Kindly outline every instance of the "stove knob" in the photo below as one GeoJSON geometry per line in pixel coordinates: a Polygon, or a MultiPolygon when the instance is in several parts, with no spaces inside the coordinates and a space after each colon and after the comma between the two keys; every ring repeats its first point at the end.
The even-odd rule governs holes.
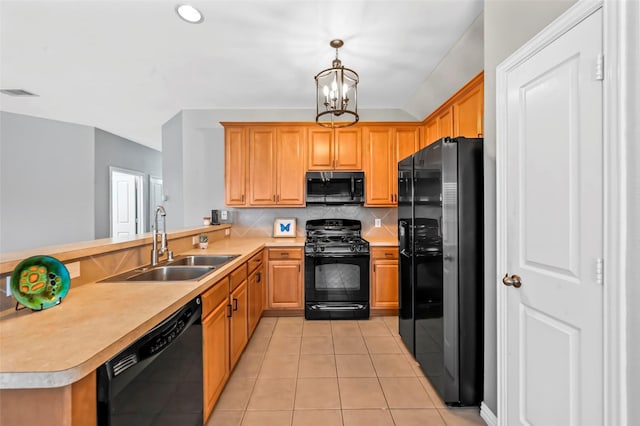
{"type": "Polygon", "coordinates": [[[324,251],[325,249],[325,248],[323,245],[321,248],[320,246],[320,251],[324,251]]]}
{"type": "Polygon", "coordinates": [[[352,245],[350,247],[350,251],[355,252],[357,250],[356,246],[352,245]]]}

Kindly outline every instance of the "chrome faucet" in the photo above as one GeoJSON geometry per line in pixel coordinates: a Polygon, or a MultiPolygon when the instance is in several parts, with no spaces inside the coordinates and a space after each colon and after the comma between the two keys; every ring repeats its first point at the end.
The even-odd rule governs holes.
{"type": "Polygon", "coordinates": [[[168,259],[169,261],[173,260],[173,252],[168,249],[166,230],[166,212],[163,206],[157,206],[155,211],[154,218],[154,223],[152,239],[151,264],[153,266],[158,265],[158,258],[165,253],[167,253],[168,259]],[[158,217],[159,215],[163,217],[163,231],[161,235],[161,247],[159,248],[157,247],[158,225],[158,217]]]}

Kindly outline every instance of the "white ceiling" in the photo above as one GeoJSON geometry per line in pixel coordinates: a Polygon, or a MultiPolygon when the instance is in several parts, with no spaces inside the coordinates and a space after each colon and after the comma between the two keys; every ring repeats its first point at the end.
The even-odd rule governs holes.
{"type": "Polygon", "coordinates": [[[359,73],[358,109],[402,108],[438,63],[482,11],[483,0],[378,0],[358,1],[308,0],[192,1],[205,15],[204,23],[193,25],[180,20],[173,10],[178,1],[153,0],[69,1],[10,1],[0,0],[0,88],[23,88],[40,96],[32,99],[0,95],[0,110],[98,127],[157,149],[161,148],[161,125],[182,109],[228,109],[315,108],[314,74],[330,65],[336,52],[328,46],[331,39],[340,38],[346,42],[339,54],[343,64],[359,73]]]}

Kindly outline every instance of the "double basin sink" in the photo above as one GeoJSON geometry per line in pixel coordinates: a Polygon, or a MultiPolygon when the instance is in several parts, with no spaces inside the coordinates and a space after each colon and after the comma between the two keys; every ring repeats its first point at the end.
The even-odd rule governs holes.
{"type": "Polygon", "coordinates": [[[100,282],[131,281],[140,282],[185,281],[195,280],[238,257],[240,255],[191,255],[187,256],[180,256],[170,262],[164,263],[158,265],[141,268],[111,277],[100,282]]]}

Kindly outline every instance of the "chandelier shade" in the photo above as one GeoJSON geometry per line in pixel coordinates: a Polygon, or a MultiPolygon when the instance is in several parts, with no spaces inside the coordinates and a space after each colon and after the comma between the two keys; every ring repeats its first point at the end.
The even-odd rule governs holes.
{"type": "Polygon", "coordinates": [[[357,110],[357,86],[359,81],[359,77],[357,73],[351,69],[344,67],[338,57],[338,49],[343,46],[342,40],[332,40],[330,45],[336,49],[336,57],[332,63],[332,67],[322,71],[315,76],[316,86],[316,121],[319,125],[332,128],[345,127],[356,124],[359,120],[359,116],[357,110]]]}

